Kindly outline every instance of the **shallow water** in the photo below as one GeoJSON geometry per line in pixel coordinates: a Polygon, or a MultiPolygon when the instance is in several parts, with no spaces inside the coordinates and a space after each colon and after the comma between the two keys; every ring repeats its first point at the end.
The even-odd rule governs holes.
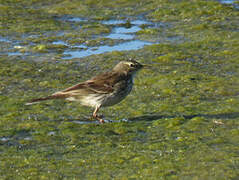
{"type": "Polygon", "coordinates": [[[220,3],[227,4],[231,4],[235,3],[235,0],[219,0],[220,3]]]}
{"type": "MultiPolygon", "coordinates": [[[[100,45],[88,47],[89,46],[85,43],[74,45],[69,44],[63,40],[57,40],[50,43],[53,45],[62,45],[67,47],[63,53],[63,59],[80,58],[92,55],[100,54],[108,52],[117,51],[123,51],[136,50],[142,48],[146,45],[150,45],[154,43],[159,43],[159,41],[151,41],[137,40],[136,33],[142,30],[141,25],[146,25],[151,28],[158,27],[164,25],[161,23],[155,23],[148,21],[145,19],[136,19],[131,21],[127,20],[120,20],[113,19],[109,20],[100,21],[100,23],[107,25],[113,25],[111,32],[103,34],[99,36],[114,40],[122,40],[122,42],[117,43],[113,45],[100,45]],[[129,27],[121,26],[127,23],[131,23],[129,27]]],[[[18,50],[21,49],[29,49],[29,47],[20,46],[15,43],[14,52],[9,52],[8,55],[11,56],[29,56],[27,55],[35,56],[39,56],[39,53],[32,52],[28,52],[23,53],[18,50]],[[15,48],[20,47],[22,48],[15,48]]],[[[77,22],[81,22],[88,23],[86,19],[78,17],[72,17],[68,18],[64,18],[63,21],[69,21],[73,23],[77,22]]],[[[65,32],[60,32],[62,33],[58,33],[57,37],[64,37],[65,32]]],[[[11,43],[11,41],[4,38],[1,40],[11,43]]],[[[167,40],[171,41],[173,40],[170,36],[167,40]]],[[[29,36],[32,38],[37,38],[37,36],[29,36]]],[[[52,52],[47,50],[48,54],[52,52]]],[[[41,49],[40,45],[37,49],[41,49]]],[[[89,23],[93,23],[94,22],[89,21],[89,23]]],[[[40,50],[41,52],[45,52],[40,50]]],[[[179,40],[174,39],[177,41],[179,40]]]]}
{"type": "Polygon", "coordinates": [[[239,9],[239,4],[235,2],[239,2],[238,0],[218,0],[219,2],[223,4],[232,5],[237,9],[239,9]]]}
{"type": "Polygon", "coordinates": [[[147,42],[138,40],[134,40],[132,41],[126,42],[111,46],[102,46],[89,48],[85,50],[77,51],[72,51],[64,52],[65,55],[71,55],[68,57],[64,57],[64,59],[79,58],[88,56],[98,54],[102,54],[107,52],[118,51],[125,51],[136,50],[141,48],[145,46],[145,45],[149,45],[153,44],[151,42],[147,42]]]}
{"type": "MultiPolygon", "coordinates": [[[[156,26],[153,23],[145,20],[134,20],[129,24],[133,24],[129,27],[123,27],[117,26],[113,27],[112,32],[104,37],[116,40],[127,40],[126,42],[118,43],[119,44],[108,46],[110,45],[104,45],[91,47],[85,50],[81,50],[67,51],[64,52],[64,55],[68,55],[62,59],[80,58],[92,55],[115,51],[136,50],[142,48],[146,45],[150,45],[154,43],[140,40],[135,40],[135,33],[141,30],[140,25],[147,24],[152,26],[152,27],[156,26]]],[[[111,20],[104,21],[100,22],[103,24],[110,25],[119,25],[127,23],[127,21],[125,20],[116,20],[111,19],[111,20]]],[[[73,18],[69,20],[73,21],[81,22],[84,21],[80,18],[73,18]]],[[[58,43],[64,45],[68,45],[65,43],[59,43],[62,41],[57,41],[58,43]]],[[[81,47],[85,47],[87,46],[81,45],[81,47]]],[[[57,42],[52,42],[55,43],[57,42]]]]}
{"type": "Polygon", "coordinates": [[[0,37],[0,42],[12,42],[10,40],[4,37],[0,37]]]}
{"type": "Polygon", "coordinates": [[[130,34],[115,33],[112,33],[108,35],[107,34],[106,38],[116,39],[120,39],[127,40],[134,39],[134,35],[130,34]]]}

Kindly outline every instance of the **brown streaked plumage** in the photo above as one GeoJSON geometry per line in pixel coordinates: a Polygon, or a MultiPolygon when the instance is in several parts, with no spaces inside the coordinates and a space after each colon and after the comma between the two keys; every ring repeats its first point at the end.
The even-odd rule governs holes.
{"type": "Polygon", "coordinates": [[[101,122],[104,122],[104,120],[100,118],[97,114],[100,108],[100,107],[111,106],[118,103],[124,99],[130,92],[132,88],[133,84],[133,78],[137,71],[141,69],[144,66],[135,61],[132,60],[128,61],[122,61],[115,66],[112,71],[100,74],[84,82],[80,83],[61,91],[55,93],[49,96],[41,98],[34,99],[30,102],[25,105],[30,105],[40,101],[48,100],[53,99],[65,99],[71,101],[76,101],[83,105],[88,106],[96,108],[93,113],[93,117],[101,122]]]}

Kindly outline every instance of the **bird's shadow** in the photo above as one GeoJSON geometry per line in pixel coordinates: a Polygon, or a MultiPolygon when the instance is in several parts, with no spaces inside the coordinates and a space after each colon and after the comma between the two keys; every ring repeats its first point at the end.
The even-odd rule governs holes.
{"type": "MultiPolygon", "coordinates": [[[[154,114],[145,115],[136,117],[132,117],[127,119],[113,120],[105,120],[105,123],[109,123],[126,122],[130,122],[149,121],[153,121],[161,119],[181,117],[186,118],[184,119],[189,120],[196,117],[202,117],[210,119],[233,119],[239,117],[239,112],[234,112],[232,113],[211,114],[204,114],[186,115],[179,115],[175,116],[165,115],[161,115],[156,113],[154,114]]],[[[83,118],[71,120],[69,121],[79,124],[101,124],[99,121],[95,120],[91,120],[88,118],[85,117],[83,118]]]]}
{"type": "Polygon", "coordinates": [[[221,119],[219,118],[226,119],[233,119],[239,117],[239,112],[232,112],[234,113],[229,113],[213,114],[203,114],[187,115],[170,116],[164,115],[154,114],[146,115],[130,118],[128,119],[131,121],[153,121],[155,120],[169,118],[182,117],[188,120],[197,117],[202,117],[212,119],[221,119]]]}

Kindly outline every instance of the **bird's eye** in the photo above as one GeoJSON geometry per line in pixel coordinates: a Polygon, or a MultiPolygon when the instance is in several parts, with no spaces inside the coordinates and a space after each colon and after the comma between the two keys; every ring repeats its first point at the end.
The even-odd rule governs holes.
{"type": "Polygon", "coordinates": [[[134,67],[134,64],[130,64],[130,67],[134,67]]]}

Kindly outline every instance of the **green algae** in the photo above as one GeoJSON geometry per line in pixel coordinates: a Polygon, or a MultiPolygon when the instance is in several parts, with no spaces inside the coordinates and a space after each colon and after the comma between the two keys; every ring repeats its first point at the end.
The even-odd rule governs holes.
{"type": "MultiPolygon", "coordinates": [[[[107,33],[110,27],[97,24],[90,26],[84,26],[86,31],[77,33],[69,22],[57,20],[55,16],[70,15],[88,17],[95,20],[101,20],[119,16],[136,15],[144,11],[148,12],[147,17],[156,21],[164,21],[172,24],[165,29],[166,35],[179,35],[186,39],[182,42],[166,42],[146,47],[140,50],[125,52],[115,52],[78,59],[70,60],[55,59],[46,61],[41,61],[28,57],[16,57],[0,56],[0,63],[0,146],[0,178],[5,179],[184,179],[235,179],[239,176],[238,141],[239,129],[239,100],[238,96],[239,88],[238,16],[239,12],[232,8],[212,1],[164,1],[158,0],[141,2],[125,0],[113,1],[17,1],[1,1],[1,34],[21,34],[16,38],[21,39],[23,34],[27,33],[40,34],[40,37],[28,38],[26,43],[36,51],[54,51],[60,54],[63,46],[48,46],[47,43],[57,40],[72,41],[72,45],[88,41],[93,44],[108,40],[101,39],[94,41],[90,38],[96,34],[107,33]],[[92,123],[88,119],[91,113],[91,109],[63,101],[51,101],[31,106],[23,105],[32,98],[45,96],[89,78],[94,75],[107,70],[119,61],[130,57],[144,63],[151,64],[153,68],[142,70],[136,78],[133,92],[123,102],[116,106],[101,110],[113,123],[100,124],[92,123]],[[44,31],[61,31],[67,29],[69,33],[62,36],[41,35],[44,31]],[[29,7],[28,11],[23,10],[25,6],[29,7]],[[8,22],[8,26],[3,26],[4,22],[8,22]],[[78,121],[87,123],[79,124],[78,121]],[[124,123],[123,119],[129,120],[124,123]]],[[[139,31],[139,36],[146,38],[162,35],[164,28],[158,31],[148,28],[139,31]]]]}

